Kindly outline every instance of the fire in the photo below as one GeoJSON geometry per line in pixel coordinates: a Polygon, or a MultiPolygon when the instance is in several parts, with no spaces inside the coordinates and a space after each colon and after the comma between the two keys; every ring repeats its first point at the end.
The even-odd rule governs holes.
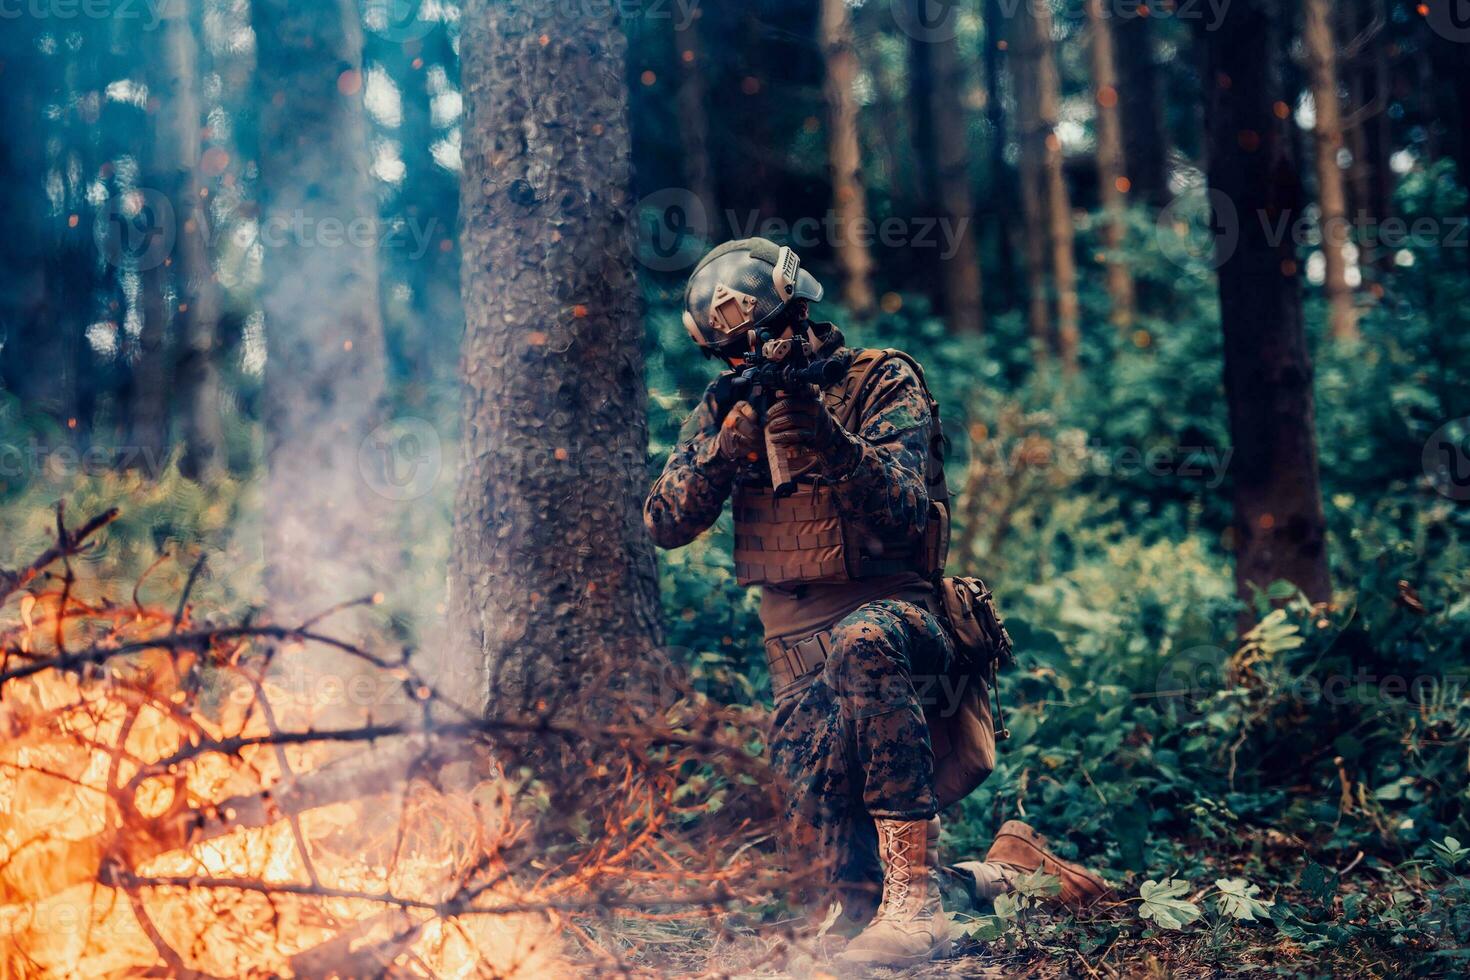
{"type": "MultiPolygon", "coordinates": [[[[692,916],[716,923],[732,903],[766,901],[796,879],[772,874],[760,849],[769,841],[773,780],[751,753],[754,714],[716,707],[685,687],[607,707],[594,723],[546,715],[490,720],[457,705],[402,656],[385,657],[318,632],[322,616],[298,627],[198,622],[188,601],[199,564],[170,609],[91,596],[74,578],[69,561],[116,515],[110,511],[72,533],[58,516],[58,544],[20,572],[0,571],[0,980],[11,977],[549,977],[586,973],[595,962],[627,973],[631,945],[612,941],[619,922],[692,916]],[[363,686],[402,695],[388,707],[354,708],[320,694],[363,686]],[[538,759],[562,775],[560,784],[527,768],[538,759]]],[[[627,665],[608,665],[627,683],[627,665]]]]}

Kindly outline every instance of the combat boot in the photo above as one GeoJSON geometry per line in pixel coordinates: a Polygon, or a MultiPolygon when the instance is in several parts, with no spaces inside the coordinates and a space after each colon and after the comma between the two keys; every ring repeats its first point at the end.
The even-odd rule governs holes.
{"type": "Polygon", "coordinates": [[[1018,820],[1010,820],[1002,825],[984,862],[966,862],[955,865],[956,869],[974,876],[973,894],[992,901],[997,894],[1009,891],[1016,877],[1039,870],[1060,878],[1061,890],[1055,901],[1073,908],[1082,908],[1090,905],[1107,895],[1110,889],[1101,877],[1077,864],[1060,859],[1050,851],[1044,838],[1030,826],[1018,820]]]}
{"type": "Polygon", "coordinates": [[[943,958],[950,954],[951,944],[948,921],[943,910],[937,877],[939,824],[937,816],[928,821],[875,819],[880,857],[883,868],[883,898],[871,923],[849,942],[838,961],[846,965],[898,966],[943,958]]]}

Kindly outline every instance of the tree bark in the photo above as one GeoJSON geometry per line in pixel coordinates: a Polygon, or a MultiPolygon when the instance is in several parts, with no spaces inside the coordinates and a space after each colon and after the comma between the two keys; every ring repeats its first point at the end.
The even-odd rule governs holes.
{"type": "Polygon", "coordinates": [[[654,557],[640,517],[647,476],[647,431],[641,329],[634,261],[624,34],[612,14],[593,16],[558,5],[469,0],[464,9],[461,51],[465,105],[462,189],[462,281],[467,324],[462,353],[463,427],[450,582],[455,670],[492,711],[584,709],[594,677],[657,644],[661,631],[654,557]]]}
{"type": "Polygon", "coordinates": [[[264,306],[267,343],[264,395],[268,474],[265,481],[267,584],[276,611],[293,617],[385,588],[394,565],[384,486],[361,461],[364,442],[380,420],[386,380],[386,359],[379,295],[377,199],[369,170],[367,126],[362,103],[363,78],[361,25],[355,0],[309,3],[292,0],[257,0],[251,5],[258,50],[264,306]]]}
{"type": "Polygon", "coordinates": [[[911,100],[913,106],[915,151],[920,170],[922,192],[929,215],[947,223],[953,245],[952,255],[935,255],[940,272],[945,312],[950,329],[958,333],[980,333],[983,329],[982,281],[974,230],[973,205],[969,182],[970,169],[964,106],[959,98],[964,76],[953,37],[941,40],[912,39],[909,43],[911,100]]]}
{"type": "Polygon", "coordinates": [[[1108,253],[1106,260],[1106,287],[1111,303],[1110,321],[1121,330],[1131,329],[1135,318],[1134,280],[1122,252],[1126,229],[1127,185],[1124,164],[1118,86],[1111,21],[1103,6],[1103,0],[1087,0],[1087,12],[1091,26],[1091,54],[1096,111],[1097,164],[1104,221],[1101,231],[1101,240],[1108,253]]]}
{"type": "Polygon", "coordinates": [[[1325,262],[1324,290],[1328,303],[1330,332],[1335,341],[1346,343],[1359,339],[1354,293],[1348,283],[1345,247],[1349,242],[1347,204],[1344,174],[1339,162],[1344,143],[1338,84],[1336,43],[1331,23],[1332,10],[1329,0],[1305,0],[1302,37],[1307,57],[1310,83],[1315,109],[1315,154],[1321,226],[1321,246],[1325,262]]]}
{"type": "Polygon", "coordinates": [[[871,278],[873,265],[868,239],[866,189],[862,165],[858,110],[854,89],[859,66],[851,22],[846,0],[821,0],[821,37],[826,71],[824,90],[827,107],[827,127],[829,162],[837,239],[834,248],[843,279],[843,298],[850,311],[859,318],[870,315],[875,304],[871,278]]]}
{"type": "Polygon", "coordinates": [[[1118,85],[1127,177],[1131,180],[1131,199],[1158,207],[1166,206],[1170,199],[1167,156],[1169,147],[1158,69],[1155,58],[1151,17],[1140,16],[1132,10],[1120,9],[1116,15],[1113,33],[1116,47],[1119,80],[1118,85]]]}
{"type": "Polygon", "coordinates": [[[1290,235],[1273,242],[1268,230],[1299,213],[1303,194],[1285,122],[1272,111],[1282,94],[1276,33],[1278,10],[1276,0],[1251,0],[1232,4],[1218,29],[1201,34],[1206,53],[1208,170],[1209,187],[1235,210],[1237,221],[1217,211],[1218,248],[1225,249],[1219,269],[1219,290],[1224,341],[1224,375],[1233,453],[1231,466],[1237,589],[1243,599],[1279,579],[1292,582],[1314,601],[1331,600],[1314,422],[1313,371],[1304,333],[1299,273],[1290,235]],[[1263,65],[1261,51],[1273,53],[1263,65]]]}
{"type": "Polygon", "coordinates": [[[1069,197],[1064,175],[1062,147],[1055,128],[1059,117],[1060,83],[1054,54],[1051,11],[1047,2],[1021,3],[1018,15],[1022,38],[1022,61],[1026,63],[1027,86],[1032,102],[1026,139],[1032,146],[1031,152],[1040,162],[1040,189],[1055,300],[1056,321],[1053,335],[1054,349],[1066,373],[1077,371],[1080,336],[1074,234],[1069,197]]]}

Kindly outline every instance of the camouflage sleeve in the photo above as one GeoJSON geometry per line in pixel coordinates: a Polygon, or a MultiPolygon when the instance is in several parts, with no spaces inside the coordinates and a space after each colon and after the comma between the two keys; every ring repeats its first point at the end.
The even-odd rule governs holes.
{"type": "Polygon", "coordinates": [[[717,444],[720,425],[716,413],[712,391],[707,392],[681,429],[678,443],[672,452],[661,475],[650,491],[644,506],[644,523],[657,546],[664,548],[675,548],[687,545],[716,521],[732,488],[737,466],[718,453],[717,444]]]}
{"type": "Polygon", "coordinates": [[[860,425],[833,469],[838,506],[844,517],[873,532],[887,536],[921,534],[926,525],[929,504],[926,480],[931,424],[931,417],[925,390],[915,371],[904,361],[893,356],[879,365],[863,410],[860,425]]]}

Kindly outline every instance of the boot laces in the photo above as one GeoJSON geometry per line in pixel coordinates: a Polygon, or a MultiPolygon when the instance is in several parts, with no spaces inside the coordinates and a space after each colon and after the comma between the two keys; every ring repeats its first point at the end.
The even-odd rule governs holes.
{"type": "Polygon", "coordinates": [[[912,866],[908,848],[901,846],[897,827],[890,825],[883,828],[887,841],[887,856],[883,898],[875,915],[875,921],[894,918],[898,916],[908,898],[912,877],[912,866]]]}

